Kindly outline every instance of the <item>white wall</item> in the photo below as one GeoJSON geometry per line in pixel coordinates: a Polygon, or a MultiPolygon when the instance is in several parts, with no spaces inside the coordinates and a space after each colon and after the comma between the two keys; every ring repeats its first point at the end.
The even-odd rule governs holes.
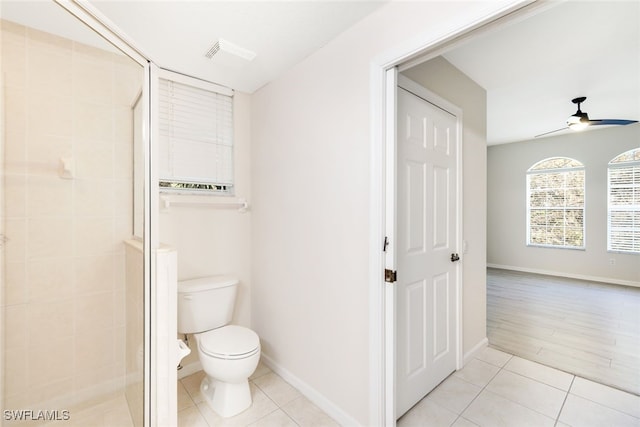
{"type": "MultiPolygon", "coordinates": [[[[252,219],[252,326],[261,337],[264,351],[273,361],[325,397],[354,422],[369,426],[369,285],[369,179],[371,150],[370,127],[370,65],[373,59],[387,50],[418,38],[443,35],[483,14],[490,6],[497,10],[499,2],[392,2],[379,9],[252,96],[252,191],[254,195],[252,219]]],[[[469,250],[480,251],[483,243],[481,238],[469,250]]],[[[481,172],[484,168],[483,153],[477,160],[481,172]]],[[[484,216],[484,203],[477,207],[480,215],[484,216]]],[[[484,305],[481,298],[475,304],[484,305]]]]}
{"type": "Polygon", "coordinates": [[[608,128],[530,141],[488,147],[488,263],[512,268],[597,279],[640,286],[640,255],[607,252],[607,163],[620,153],[639,147],[640,133],[640,124],[608,128]],[[585,236],[586,250],[572,250],[526,246],[526,171],[535,163],[546,158],[557,156],[569,157],[581,161],[586,167],[585,221],[586,227],[585,236]],[[609,263],[614,259],[615,265],[609,263]]]}
{"type": "Polygon", "coordinates": [[[462,109],[463,114],[463,238],[467,245],[467,253],[461,253],[463,274],[463,352],[467,353],[486,337],[486,173],[486,91],[443,58],[438,57],[403,72],[406,76],[462,109]]]}
{"type": "MultiPolygon", "coordinates": [[[[160,242],[176,248],[178,263],[178,280],[182,280],[218,274],[234,275],[241,280],[234,313],[233,323],[245,326],[250,326],[250,301],[251,277],[250,268],[251,210],[243,214],[234,209],[225,209],[197,206],[175,206],[160,211],[160,242]]],[[[236,91],[234,97],[234,146],[235,196],[245,198],[251,204],[250,173],[250,96],[236,91]]],[[[196,351],[188,355],[181,364],[186,365],[198,360],[196,351]]],[[[221,202],[226,199],[218,198],[221,202]]]]}

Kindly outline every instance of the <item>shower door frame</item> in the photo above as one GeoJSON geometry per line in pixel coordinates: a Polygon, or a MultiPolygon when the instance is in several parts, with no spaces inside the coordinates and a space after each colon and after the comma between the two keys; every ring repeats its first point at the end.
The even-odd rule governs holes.
{"type": "MultiPolygon", "coordinates": [[[[144,155],[144,233],[143,244],[144,268],[144,426],[171,425],[171,419],[158,419],[159,408],[170,408],[164,414],[175,415],[176,409],[175,393],[156,387],[156,378],[162,377],[166,373],[157,366],[158,352],[163,352],[161,359],[166,359],[170,347],[159,345],[153,339],[152,328],[161,328],[165,325],[157,324],[155,305],[157,294],[163,292],[155,286],[156,279],[155,270],[155,256],[159,243],[158,218],[158,190],[157,179],[153,179],[157,174],[151,160],[153,156],[151,140],[151,71],[154,65],[148,58],[133,42],[96,8],[82,0],[52,0],[144,68],[144,76],[141,100],[143,111],[142,136],[144,155]]],[[[157,316],[165,322],[170,322],[165,316],[157,316]]]]}

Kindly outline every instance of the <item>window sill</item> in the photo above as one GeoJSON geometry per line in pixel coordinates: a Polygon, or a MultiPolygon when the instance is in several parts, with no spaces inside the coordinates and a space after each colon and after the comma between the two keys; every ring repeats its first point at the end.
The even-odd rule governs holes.
{"type": "Polygon", "coordinates": [[[541,248],[556,249],[576,250],[580,251],[584,251],[586,250],[586,246],[579,247],[565,246],[546,245],[538,244],[526,244],[527,247],[541,248]]]}

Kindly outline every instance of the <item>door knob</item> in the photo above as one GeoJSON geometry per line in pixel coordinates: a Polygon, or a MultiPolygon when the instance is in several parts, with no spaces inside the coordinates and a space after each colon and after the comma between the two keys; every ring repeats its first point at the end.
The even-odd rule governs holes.
{"type": "Polygon", "coordinates": [[[451,262],[455,262],[460,260],[460,258],[458,254],[456,253],[452,253],[451,256],[451,262]]]}

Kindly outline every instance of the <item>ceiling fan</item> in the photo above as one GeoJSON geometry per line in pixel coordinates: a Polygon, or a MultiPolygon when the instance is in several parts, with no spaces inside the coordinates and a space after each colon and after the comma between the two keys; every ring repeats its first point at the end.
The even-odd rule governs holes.
{"type": "Polygon", "coordinates": [[[626,125],[636,123],[638,122],[635,120],[613,119],[589,119],[587,112],[582,112],[579,105],[586,100],[586,97],[578,97],[571,100],[572,104],[577,104],[577,111],[567,119],[567,127],[566,127],[541,134],[535,136],[536,138],[542,136],[568,129],[578,131],[590,126],[603,125],[626,125]]]}

